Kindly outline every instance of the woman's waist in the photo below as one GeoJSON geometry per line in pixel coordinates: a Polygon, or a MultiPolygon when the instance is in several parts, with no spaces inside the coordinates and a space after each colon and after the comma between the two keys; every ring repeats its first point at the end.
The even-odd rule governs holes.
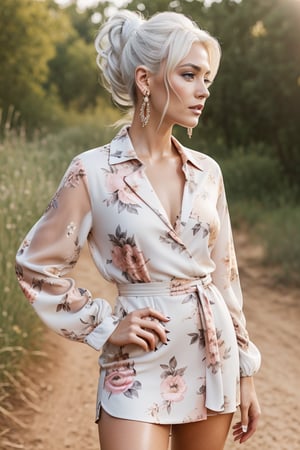
{"type": "Polygon", "coordinates": [[[197,278],[189,279],[184,279],[174,278],[169,280],[163,281],[155,281],[144,283],[118,283],[117,286],[118,292],[120,296],[153,296],[157,295],[176,296],[194,292],[196,292],[199,287],[206,288],[212,283],[212,279],[210,274],[206,274],[197,278]]]}

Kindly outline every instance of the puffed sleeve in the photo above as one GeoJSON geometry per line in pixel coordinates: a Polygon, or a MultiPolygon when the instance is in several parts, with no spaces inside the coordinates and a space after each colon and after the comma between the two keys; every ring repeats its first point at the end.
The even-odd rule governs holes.
{"type": "Polygon", "coordinates": [[[246,327],[246,322],[243,310],[243,300],[238,271],[231,226],[223,180],[221,173],[220,175],[219,194],[218,196],[217,209],[220,221],[220,230],[211,255],[216,267],[212,275],[213,281],[221,293],[228,307],[235,329],[239,348],[240,366],[240,372],[241,376],[251,376],[258,371],[261,361],[260,353],[256,346],[250,341],[246,327]]]}
{"type": "Polygon", "coordinates": [[[85,288],[77,287],[74,280],[65,276],[74,266],[79,258],[80,252],[92,227],[92,217],[86,172],[80,157],[76,157],[71,163],[55,195],[48,206],[44,214],[28,233],[17,254],[16,261],[16,272],[19,284],[26,297],[45,324],[61,335],[69,339],[87,343],[98,351],[117,326],[117,318],[112,315],[111,307],[107,301],[99,298],[93,299],[89,291],[85,288]]]}

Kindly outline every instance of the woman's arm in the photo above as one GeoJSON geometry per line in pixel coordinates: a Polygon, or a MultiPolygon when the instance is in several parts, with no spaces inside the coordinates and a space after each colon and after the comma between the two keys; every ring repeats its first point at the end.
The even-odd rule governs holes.
{"type": "Polygon", "coordinates": [[[118,323],[117,319],[113,316],[109,303],[101,298],[93,299],[89,291],[85,288],[77,287],[73,279],[65,276],[75,265],[92,226],[92,218],[87,176],[81,158],[75,158],[66,173],[56,193],[43,216],[33,227],[24,240],[17,254],[16,263],[16,273],[21,288],[39,316],[48,326],[61,335],[72,340],[85,342],[97,349],[101,348],[104,343],[114,330],[118,323]]]}
{"type": "Polygon", "coordinates": [[[255,432],[260,413],[260,409],[255,390],[253,376],[259,369],[261,361],[260,353],[256,346],[250,341],[246,326],[246,322],[243,310],[243,299],[240,284],[237,264],[230,221],[222,175],[220,179],[219,196],[217,206],[218,213],[220,221],[220,231],[216,242],[212,251],[212,258],[215,262],[216,268],[212,275],[214,284],[218,287],[228,307],[235,329],[239,351],[241,383],[240,387],[241,399],[240,409],[241,411],[241,422],[235,425],[234,430],[235,439],[244,442],[255,432]]]}

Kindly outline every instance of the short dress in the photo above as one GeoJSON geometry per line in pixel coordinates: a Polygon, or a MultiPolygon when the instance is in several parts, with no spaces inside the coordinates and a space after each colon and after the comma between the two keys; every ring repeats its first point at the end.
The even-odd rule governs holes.
{"type": "Polygon", "coordinates": [[[84,152],[73,159],[44,214],[28,233],[17,254],[16,271],[20,286],[37,313],[48,326],[64,337],[87,344],[101,351],[99,359],[100,367],[96,412],[98,420],[102,408],[113,417],[162,424],[174,424],[205,420],[208,415],[233,412],[239,403],[239,389],[240,377],[253,375],[260,367],[260,352],[249,339],[242,307],[242,296],[222,175],[219,166],[211,157],[184,147],[172,136],[172,141],[181,158],[185,182],[181,211],[175,224],[171,224],[162,205],[146,175],[144,164],[138,159],[125,126],[109,144],[84,152]],[[146,351],[135,345],[115,346],[108,342],[109,337],[127,313],[149,306],[161,312],[170,319],[161,323],[169,339],[165,345],[157,339],[155,351],[146,351]],[[66,275],[75,265],[87,239],[96,266],[103,277],[117,285],[118,294],[113,309],[105,299],[92,297],[87,287],[79,287],[66,275]]]}

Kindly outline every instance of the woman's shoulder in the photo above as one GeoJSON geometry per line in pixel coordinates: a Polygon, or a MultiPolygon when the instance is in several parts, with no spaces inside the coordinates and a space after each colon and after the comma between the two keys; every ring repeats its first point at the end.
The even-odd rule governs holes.
{"type": "Polygon", "coordinates": [[[110,144],[110,143],[103,145],[86,150],[82,152],[75,156],[74,160],[80,160],[82,164],[86,167],[90,167],[92,168],[100,165],[102,166],[107,164],[109,154],[110,144]]]}

